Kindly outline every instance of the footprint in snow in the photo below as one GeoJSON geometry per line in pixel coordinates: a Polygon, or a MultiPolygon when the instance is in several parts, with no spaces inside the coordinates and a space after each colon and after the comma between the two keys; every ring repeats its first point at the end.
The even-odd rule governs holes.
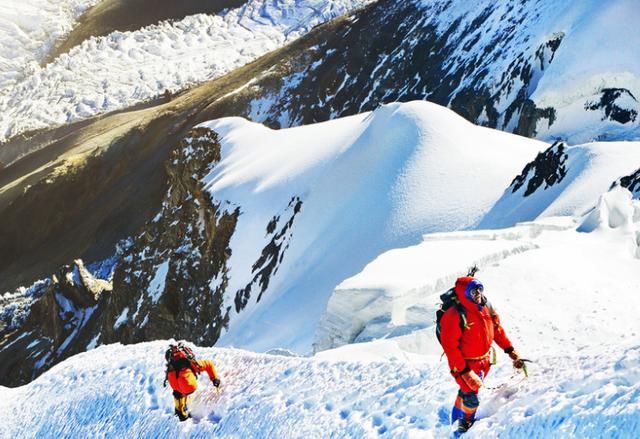
{"type": "Polygon", "coordinates": [[[442,426],[450,425],[450,409],[449,409],[445,407],[440,407],[438,411],[438,424],[442,426]]]}
{"type": "Polygon", "coordinates": [[[216,424],[220,422],[222,418],[218,415],[215,413],[211,413],[207,418],[211,423],[216,424]]]}

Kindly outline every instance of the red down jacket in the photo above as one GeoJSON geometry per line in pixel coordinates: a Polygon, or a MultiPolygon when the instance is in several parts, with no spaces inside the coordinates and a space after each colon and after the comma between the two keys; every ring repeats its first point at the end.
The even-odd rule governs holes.
{"type": "MultiPolygon", "coordinates": [[[[467,328],[463,330],[460,323],[460,316],[456,307],[449,308],[442,317],[441,324],[441,342],[449,364],[452,375],[465,369],[469,362],[478,361],[484,356],[486,361],[492,343],[495,341],[500,348],[505,349],[511,347],[512,345],[500,323],[500,319],[495,310],[491,313],[485,304],[481,308],[464,295],[469,283],[475,278],[466,276],[457,279],[455,285],[455,292],[461,304],[464,308],[467,322],[467,328]]],[[[473,365],[468,365],[473,369],[473,365]]]]}

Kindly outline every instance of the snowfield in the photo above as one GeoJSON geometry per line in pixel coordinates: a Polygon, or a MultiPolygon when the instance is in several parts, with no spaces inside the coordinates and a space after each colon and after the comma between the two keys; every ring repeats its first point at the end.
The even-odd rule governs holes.
{"type": "Polygon", "coordinates": [[[101,0],[3,0],[0,10],[0,96],[10,93],[10,89],[41,68],[39,64],[51,50],[56,41],[72,30],[75,22],[85,10],[98,3],[101,0]]]}
{"type": "Polygon", "coordinates": [[[536,248],[536,242],[519,236],[534,233],[527,230],[479,232],[467,243],[439,239],[435,234],[424,240],[423,235],[457,230],[502,229],[524,221],[537,221],[551,217],[582,217],[597,205],[599,198],[617,180],[640,167],[639,142],[592,143],[568,148],[564,180],[525,197],[522,189],[512,194],[511,182],[538,153],[548,148],[548,144],[470,124],[446,108],[421,101],[408,103],[384,105],[373,112],[308,126],[275,130],[238,118],[226,118],[202,124],[221,134],[221,160],[203,180],[210,194],[231,213],[238,207],[242,210],[230,245],[229,278],[225,306],[232,307],[229,328],[217,344],[264,352],[274,348],[286,348],[302,354],[390,335],[397,335],[428,326],[435,309],[423,299],[451,284],[463,266],[492,262],[536,248]],[[258,296],[256,288],[240,313],[233,310],[237,292],[253,282],[256,263],[272,237],[264,230],[273,219],[277,230],[292,217],[292,225],[279,240],[283,248],[265,291],[258,296]],[[454,262],[450,271],[426,272],[424,266],[437,267],[454,262]],[[301,202],[299,214],[293,214],[292,199],[301,202]],[[419,285],[399,289],[402,280],[419,285]],[[386,252],[411,247],[397,255],[386,252]],[[401,265],[394,262],[398,256],[405,260],[401,265]],[[488,245],[476,241],[490,240],[488,245]]]}
{"type": "MultiPolygon", "coordinates": [[[[396,277],[386,274],[384,284],[396,293],[397,302],[403,303],[403,292],[435,311],[438,291],[417,295],[426,279],[449,279],[470,260],[484,261],[479,275],[516,348],[531,361],[528,379],[513,370],[507,357],[501,353],[480,394],[479,420],[466,437],[544,438],[585,437],[635,438],[640,431],[640,371],[640,347],[636,313],[640,306],[640,297],[632,292],[640,281],[640,203],[619,187],[604,196],[598,208],[599,218],[618,218],[614,221],[602,221],[588,233],[576,231],[586,218],[551,218],[495,232],[456,232],[427,236],[422,256],[410,247],[387,253],[387,264],[402,267],[408,255],[425,257],[422,276],[396,277]],[[481,259],[480,254],[496,255],[495,239],[535,246],[523,252],[505,252],[501,258],[481,259]],[[454,258],[467,245],[475,248],[473,255],[459,261],[454,258]],[[429,256],[428,244],[441,243],[429,256]]],[[[447,437],[452,430],[448,418],[457,388],[450,376],[434,334],[433,321],[424,328],[368,342],[351,344],[310,357],[277,356],[222,348],[196,348],[197,356],[214,359],[223,382],[220,394],[203,378],[191,404],[193,419],[180,424],[174,416],[171,392],[162,386],[164,375],[163,355],[169,341],[158,341],[129,346],[107,345],[68,359],[26,386],[14,389],[2,388],[0,415],[6,437],[152,437],[353,438],[370,437],[415,438],[447,437]]],[[[366,271],[344,285],[365,287],[380,286],[381,275],[366,271]]],[[[387,307],[391,313],[397,303],[391,302],[387,307]]]]}
{"type": "Polygon", "coordinates": [[[232,249],[226,305],[234,306],[235,293],[251,283],[254,276],[254,265],[271,238],[264,229],[275,217],[277,230],[292,216],[291,200],[300,200],[301,207],[286,235],[281,238],[284,253],[258,304],[254,293],[246,308],[239,313],[232,311],[230,327],[218,343],[263,352],[280,346],[305,354],[311,352],[317,326],[332,291],[343,280],[358,273],[371,261],[385,251],[421,243],[424,233],[458,230],[473,227],[500,197],[513,178],[538,152],[547,148],[545,143],[474,125],[444,107],[422,101],[409,103],[384,105],[373,112],[322,123],[288,129],[272,130],[240,118],[225,118],[203,124],[221,135],[222,159],[203,180],[213,199],[223,203],[223,208],[231,212],[240,206],[241,212],[230,245],[232,249]]]}

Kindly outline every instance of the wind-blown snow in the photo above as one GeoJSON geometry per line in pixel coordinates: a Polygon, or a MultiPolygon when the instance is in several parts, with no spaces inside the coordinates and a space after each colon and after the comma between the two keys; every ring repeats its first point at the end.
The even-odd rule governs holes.
{"type": "Polygon", "coordinates": [[[258,305],[254,294],[247,308],[231,319],[229,332],[222,336],[221,343],[262,351],[275,347],[284,347],[303,352],[310,351],[315,328],[332,290],[344,279],[357,273],[377,256],[387,250],[419,243],[424,233],[462,229],[475,225],[497,200],[512,179],[537,152],[548,147],[544,143],[473,125],[443,107],[420,101],[386,105],[371,113],[298,128],[275,130],[238,118],[226,118],[204,124],[222,135],[222,160],[204,180],[215,201],[231,203],[226,207],[233,211],[238,205],[242,212],[232,239],[227,304],[232,305],[235,292],[245,287],[252,279],[252,267],[269,238],[264,231],[271,220],[285,212],[293,197],[299,197],[303,206],[292,227],[292,236],[282,262],[258,305]]]}
{"type": "MultiPolygon", "coordinates": [[[[213,359],[222,378],[222,391],[218,394],[204,376],[190,404],[194,419],[180,424],[173,415],[172,391],[161,386],[164,376],[163,354],[169,342],[161,341],[128,346],[109,345],[69,358],[26,386],[13,389],[2,388],[0,415],[6,437],[100,436],[115,437],[280,437],[284,438],[359,437],[421,438],[444,437],[450,435],[449,415],[457,390],[431,326],[402,335],[321,352],[311,358],[257,354],[233,349],[196,348],[198,357],[213,359]]],[[[501,257],[484,258],[478,275],[516,348],[530,362],[528,380],[515,372],[502,352],[480,392],[479,418],[467,437],[553,438],[576,437],[636,437],[640,429],[640,374],[636,368],[640,358],[640,337],[635,311],[640,309],[640,296],[632,293],[640,281],[640,260],[630,252],[630,231],[640,229],[640,217],[627,217],[631,222],[624,227],[595,229],[590,233],[576,231],[579,222],[571,218],[552,218],[495,232],[454,232],[427,236],[420,253],[414,248],[393,250],[373,264],[401,267],[406,261],[425,256],[425,276],[383,277],[388,289],[412,294],[423,286],[426,279],[449,279],[469,261],[476,261],[482,255],[496,255],[496,247],[535,246],[524,252],[503,252],[501,257]],[[453,255],[463,255],[467,246],[473,253],[457,261],[453,255]],[[436,245],[435,254],[429,254],[428,245],[436,245]],[[450,255],[433,264],[439,254],[450,255]]],[[[629,212],[640,204],[613,190],[605,208],[629,212]]],[[[380,285],[380,273],[365,269],[358,277],[344,283],[348,286],[380,285]]],[[[435,290],[421,297],[425,304],[435,308],[437,297],[435,290]]]]}
{"type": "MultiPolygon", "coordinates": [[[[374,0],[332,0],[328,1],[308,0],[279,0],[272,2],[252,0],[240,8],[225,11],[215,16],[202,14],[194,15],[175,22],[164,22],[132,32],[115,32],[105,37],[91,38],[42,68],[32,63],[27,71],[5,87],[0,87],[0,140],[25,131],[68,123],[104,112],[121,109],[164,94],[166,90],[176,92],[203,81],[218,77],[300,37],[317,25],[365,5],[374,0]]],[[[10,56],[7,49],[1,54],[5,59],[10,56]]]]}

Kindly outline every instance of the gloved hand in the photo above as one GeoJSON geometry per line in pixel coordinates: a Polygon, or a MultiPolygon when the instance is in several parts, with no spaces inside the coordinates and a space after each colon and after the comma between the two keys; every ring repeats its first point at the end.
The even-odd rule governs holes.
{"type": "Polygon", "coordinates": [[[216,378],[212,381],[213,386],[217,388],[219,387],[221,383],[220,379],[216,378]]]}
{"type": "Polygon", "coordinates": [[[472,391],[476,392],[482,387],[483,383],[479,376],[472,370],[468,370],[460,374],[460,377],[464,382],[472,391]]]}
{"type": "Polygon", "coordinates": [[[525,362],[521,359],[518,353],[512,348],[506,350],[505,351],[513,361],[513,367],[517,369],[521,369],[525,366],[525,362]]]}

